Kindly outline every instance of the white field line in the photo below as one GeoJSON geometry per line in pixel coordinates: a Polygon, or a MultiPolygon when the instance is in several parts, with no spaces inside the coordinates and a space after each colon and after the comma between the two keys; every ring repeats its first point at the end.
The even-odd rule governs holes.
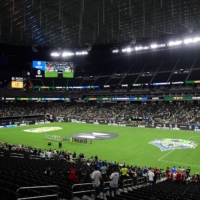
{"type": "Polygon", "coordinates": [[[162,160],[160,159],[162,159],[174,151],[175,149],[172,150],[157,160],[160,161],[162,160]]]}
{"type": "Polygon", "coordinates": [[[170,161],[162,160],[162,162],[172,163],[180,165],[185,165],[190,167],[191,166],[199,167],[200,169],[200,166],[199,165],[195,165],[183,163],[176,162],[170,161]]]}

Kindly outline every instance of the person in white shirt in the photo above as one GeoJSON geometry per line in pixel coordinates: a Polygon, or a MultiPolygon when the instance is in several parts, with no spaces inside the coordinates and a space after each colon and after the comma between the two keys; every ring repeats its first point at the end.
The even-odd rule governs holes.
{"type": "Polygon", "coordinates": [[[102,178],[101,174],[96,165],[95,168],[95,169],[91,176],[93,186],[95,189],[95,193],[94,194],[96,198],[99,194],[100,192],[100,182],[102,178]]]}
{"type": "Polygon", "coordinates": [[[52,157],[52,152],[51,151],[47,151],[46,154],[49,159],[52,157]]]}
{"type": "Polygon", "coordinates": [[[155,176],[154,172],[150,169],[148,173],[149,182],[152,186],[154,180],[154,176],[155,176]]]}
{"type": "Polygon", "coordinates": [[[45,155],[43,151],[40,153],[40,157],[42,158],[45,158],[45,155]]]}
{"type": "Polygon", "coordinates": [[[114,191],[114,195],[115,197],[118,186],[119,174],[119,173],[116,172],[116,168],[113,168],[112,170],[113,172],[110,177],[111,181],[110,183],[109,190],[110,196],[112,196],[112,189],[114,191]]]}

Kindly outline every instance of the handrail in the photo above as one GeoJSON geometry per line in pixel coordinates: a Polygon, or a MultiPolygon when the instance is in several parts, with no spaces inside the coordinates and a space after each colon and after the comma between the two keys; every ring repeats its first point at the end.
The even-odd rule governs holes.
{"type": "MultiPolygon", "coordinates": [[[[73,191],[74,187],[79,186],[84,186],[91,185],[91,186],[94,184],[90,183],[84,183],[82,184],[74,184],[72,187],[72,198],[71,199],[73,200],[73,194],[76,194],[88,192],[95,192],[95,188],[93,189],[88,190],[80,191],[75,192],[73,191]]],[[[110,181],[106,181],[108,182],[103,182],[103,185],[104,187],[106,183],[110,183],[110,181]]],[[[104,189],[108,189],[109,188],[105,188],[103,187],[103,199],[104,197],[104,189]]]]}
{"type": "Polygon", "coordinates": [[[104,188],[105,184],[112,182],[110,181],[105,181],[107,182],[103,182],[103,199],[104,197],[104,193],[105,195],[104,189],[108,189],[110,188],[105,188],[105,186],[104,188]]]}
{"type": "Polygon", "coordinates": [[[79,191],[75,192],[73,191],[74,187],[79,186],[84,186],[91,185],[91,186],[94,184],[90,183],[84,183],[82,184],[76,184],[72,185],[72,198],[71,199],[73,200],[73,194],[75,194],[87,192],[94,192],[95,190],[95,188],[90,190],[79,191]]]}
{"type": "Polygon", "coordinates": [[[4,157],[4,152],[0,152],[0,157],[4,157]]]}
{"type": "Polygon", "coordinates": [[[56,199],[58,200],[59,196],[58,191],[59,186],[55,185],[52,185],[48,186],[39,186],[25,187],[19,187],[21,188],[17,189],[16,194],[16,200],[20,200],[31,199],[43,198],[54,197],[54,196],[58,198],[56,199]],[[45,195],[41,196],[29,197],[22,198],[18,198],[18,193],[20,190],[31,189],[47,188],[54,188],[52,187],[57,188],[57,194],[45,195]]]}
{"type": "Polygon", "coordinates": [[[20,153],[10,153],[10,157],[17,158],[24,158],[24,154],[20,153]]]}
{"type": "MultiPolygon", "coordinates": [[[[47,195],[43,196],[45,195],[41,196],[29,197],[21,198],[16,199],[18,200],[23,200],[32,199],[43,198],[56,197],[58,197],[58,194],[54,194],[52,195],[47,195]]],[[[59,198],[57,198],[57,199],[58,199],[59,198]]]]}
{"type": "Polygon", "coordinates": [[[133,187],[133,179],[124,179],[122,183],[122,188],[124,191],[124,186],[127,186],[132,185],[133,187]],[[128,181],[131,181],[131,184],[123,184],[128,181]]]}
{"type": "Polygon", "coordinates": [[[38,155],[31,155],[30,154],[29,159],[40,159],[42,158],[38,155]]]}

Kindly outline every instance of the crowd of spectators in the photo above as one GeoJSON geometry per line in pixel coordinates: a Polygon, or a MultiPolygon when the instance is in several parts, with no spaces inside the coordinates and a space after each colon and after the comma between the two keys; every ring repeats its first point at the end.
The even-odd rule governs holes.
{"type": "MultiPolygon", "coordinates": [[[[20,153],[24,153],[24,159],[30,159],[30,156],[38,156],[48,164],[45,169],[37,169],[44,172],[44,176],[49,176],[49,178],[57,176],[65,177],[65,178],[71,185],[79,183],[92,183],[92,185],[95,189],[94,196],[98,196],[103,187],[103,183],[109,181],[109,192],[110,196],[115,195],[118,188],[123,188],[123,181],[127,179],[128,182],[131,178],[133,181],[133,188],[137,189],[137,184],[142,180],[143,184],[148,185],[155,185],[159,182],[165,180],[170,182],[173,181],[179,184],[185,184],[189,182],[194,182],[199,185],[200,183],[200,177],[198,173],[192,174],[190,167],[185,168],[180,166],[178,167],[173,166],[172,168],[168,167],[165,169],[154,167],[132,165],[128,165],[124,163],[119,163],[112,161],[103,160],[99,159],[97,155],[88,157],[82,153],[76,156],[76,152],[62,151],[47,149],[42,150],[23,145],[24,144],[16,145],[0,142],[0,153],[2,151],[11,153],[14,152],[20,153]],[[61,171],[55,167],[52,161],[56,163],[58,162],[62,162],[62,166],[66,164],[66,168],[64,167],[65,170],[61,171]],[[51,164],[53,164],[53,168],[49,164],[51,159],[51,164]]],[[[34,161],[30,162],[34,165],[34,161]]]]}
{"type": "Polygon", "coordinates": [[[85,102],[33,102],[8,102],[0,104],[0,117],[9,117],[25,115],[35,115],[48,114],[54,116],[55,118],[60,116],[73,119],[88,119],[97,120],[116,121],[120,121],[125,123],[138,124],[143,124],[147,125],[153,122],[158,123],[166,123],[175,124],[179,123],[194,124],[199,124],[200,118],[200,104],[196,104],[181,102],[183,103],[156,102],[152,103],[146,102],[129,102],[107,103],[85,102]]]}
{"type": "Polygon", "coordinates": [[[157,112],[154,113],[153,118],[155,122],[163,123],[167,123],[176,112],[177,111],[177,107],[180,107],[176,104],[161,104],[159,110],[158,108],[157,112]]]}
{"type": "Polygon", "coordinates": [[[89,103],[81,104],[77,105],[77,106],[73,111],[69,113],[66,117],[70,118],[83,119],[105,120],[110,121],[108,120],[117,121],[122,121],[130,123],[135,120],[142,119],[150,120],[154,113],[158,110],[160,106],[156,104],[136,103],[128,103],[130,102],[124,103],[112,103],[114,104],[108,103],[93,103],[87,102],[89,103]]]}
{"type": "Polygon", "coordinates": [[[31,102],[13,102],[1,103],[0,106],[0,117],[14,116],[27,115],[33,115],[48,114],[58,116],[65,116],[65,115],[73,110],[73,103],[70,104],[66,102],[33,102],[29,101],[31,102]]]}
{"type": "Polygon", "coordinates": [[[195,117],[198,117],[197,114],[200,108],[199,105],[189,104],[185,104],[187,105],[181,105],[177,108],[179,108],[178,112],[177,112],[172,116],[171,121],[173,122],[180,123],[184,123],[188,124],[192,123],[196,123],[195,117]]]}
{"type": "MultiPolygon", "coordinates": [[[[190,167],[186,168],[179,166],[177,169],[174,165],[171,169],[168,166],[165,170],[161,168],[155,167],[140,166],[134,165],[130,165],[123,163],[118,163],[114,161],[101,160],[97,155],[88,157],[83,153],[77,155],[75,151],[71,152],[67,150],[59,151],[55,149],[38,149],[28,146],[21,144],[17,145],[0,142],[0,151],[3,151],[23,153],[29,156],[31,155],[40,157],[42,159],[47,159],[47,160],[51,159],[56,161],[60,161],[74,163],[74,167],[77,162],[83,162],[90,166],[94,169],[96,165],[101,172],[102,176],[105,181],[109,180],[109,177],[111,173],[112,168],[115,167],[117,172],[121,175],[121,179],[148,177],[148,172],[154,172],[154,181],[156,184],[156,180],[159,180],[161,175],[164,175],[167,179],[172,180],[179,180],[186,181],[190,176],[190,180],[195,180],[199,177],[198,173],[192,176],[190,167]],[[181,178],[180,178],[178,174],[181,174],[181,178]]],[[[79,169],[70,170],[70,172],[75,171],[79,169]]],[[[82,173],[87,173],[83,171],[82,173]]]]}

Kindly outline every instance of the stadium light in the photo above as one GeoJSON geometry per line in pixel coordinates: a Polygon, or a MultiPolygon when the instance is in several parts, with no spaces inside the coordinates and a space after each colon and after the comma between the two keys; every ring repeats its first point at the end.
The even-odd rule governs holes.
{"type": "Polygon", "coordinates": [[[131,52],[133,50],[130,48],[131,47],[127,48],[127,52],[131,52]]]}
{"type": "Polygon", "coordinates": [[[74,54],[78,55],[87,55],[89,53],[86,51],[79,51],[74,54]]]}
{"type": "Polygon", "coordinates": [[[168,46],[176,46],[181,45],[183,41],[179,40],[180,41],[170,41],[168,44],[168,46]]]}
{"type": "Polygon", "coordinates": [[[53,52],[52,51],[51,56],[56,57],[60,56],[61,55],[57,52],[53,52]]]}
{"type": "Polygon", "coordinates": [[[158,48],[158,45],[156,44],[152,44],[151,47],[153,49],[158,48]]]}
{"type": "Polygon", "coordinates": [[[185,39],[184,42],[185,44],[196,43],[200,41],[200,38],[198,37],[193,38],[195,39],[189,38],[185,39]]]}
{"type": "Polygon", "coordinates": [[[118,53],[120,51],[117,49],[113,50],[112,49],[112,53],[118,53]]]}
{"type": "Polygon", "coordinates": [[[72,52],[62,52],[62,57],[74,56],[73,55],[75,54],[72,52]]]}
{"type": "Polygon", "coordinates": [[[135,47],[135,51],[146,50],[150,48],[151,47],[146,46],[142,47],[144,46],[138,46],[140,47],[135,47]]]}
{"type": "Polygon", "coordinates": [[[154,49],[163,47],[167,46],[164,44],[151,44],[150,48],[151,46],[151,49],[154,49]]]}
{"type": "Polygon", "coordinates": [[[122,49],[122,52],[126,52],[129,53],[133,51],[134,50],[130,47],[129,47],[122,49]]]}

